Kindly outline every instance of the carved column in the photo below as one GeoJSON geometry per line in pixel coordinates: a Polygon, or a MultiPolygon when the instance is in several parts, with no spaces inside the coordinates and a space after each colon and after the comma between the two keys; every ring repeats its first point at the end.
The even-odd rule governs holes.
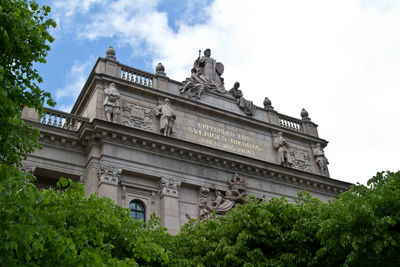
{"type": "Polygon", "coordinates": [[[161,210],[162,226],[166,227],[169,233],[173,234],[177,234],[180,230],[179,209],[179,191],[181,183],[182,182],[174,180],[163,177],[162,176],[160,185],[161,191],[161,210]]]}
{"type": "Polygon", "coordinates": [[[116,168],[108,165],[102,164],[99,169],[98,175],[99,177],[99,197],[103,197],[106,196],[113,200],[116,203],[118,203],[117,195],[118,191],[118,186],[119,180],[122,170],[123,169],[116,168]]]}

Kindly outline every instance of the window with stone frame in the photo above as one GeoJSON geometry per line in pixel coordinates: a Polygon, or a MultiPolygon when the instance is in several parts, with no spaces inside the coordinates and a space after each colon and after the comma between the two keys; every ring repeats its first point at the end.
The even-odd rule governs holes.
{"type": "Polygon", "coordinates": [[[130,215],[133,219],[138,220],[143,220],[145,223],[145,206],[142,201],[138,200],[132,200],[129,205],[130,211],[130,215]]]}

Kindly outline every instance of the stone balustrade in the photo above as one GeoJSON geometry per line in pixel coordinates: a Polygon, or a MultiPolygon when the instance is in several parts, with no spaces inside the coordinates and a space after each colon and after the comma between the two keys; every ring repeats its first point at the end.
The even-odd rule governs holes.
{"type": "Polygon", "coordinates": [[[304,132],[302,126],[303,122],[302,120],[291,117],[281,114],[279,114],[279,120],[280,126],[284,127],[291,130],[300,132],[304,132]]]}
{"type": "Polygon", "coordinates": [[[131,67],[121,65],[121,79],[132,82],[133,83],[142,85],[150,87],[153,87],[153,75],[142,71],[140,71],[131,67]]]}
{"type": "Polygon", "coordinates": [[[78,131],[83,122],[88,121],[88,119],[73,115],[69,113],[64,112],[48,108],[44,108],[44,113],[40,120],[40,123],[52,126],[59,128],[66,129],[72,131],[78,131]]]}

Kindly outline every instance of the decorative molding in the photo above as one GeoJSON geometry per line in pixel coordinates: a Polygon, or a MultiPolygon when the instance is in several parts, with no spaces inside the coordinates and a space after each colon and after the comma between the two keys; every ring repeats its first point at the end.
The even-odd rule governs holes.
{"type": "Polygon", "coordinates": [[[178,197],[179,193],[180,185],[181,187],[181,182],[177,180],[171,179],[169,179],[165,177],[161,177],[161,181],[160,185],[162,196],[167,196],[178,197]]]}
{"type": "Polygon", "coordinates": [[[119,181],[120,176],[122,171],[122,169],[113,167],[108,165],[102,164],[101,163],[98,174],[100,182],[100,183],[104,183],[108,184],[117,185],[119,181]]]}

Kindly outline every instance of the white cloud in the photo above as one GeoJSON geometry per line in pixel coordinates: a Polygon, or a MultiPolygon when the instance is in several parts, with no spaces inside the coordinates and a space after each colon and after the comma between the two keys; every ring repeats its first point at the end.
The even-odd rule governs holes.
{"type": "MultiPolygon", "coordinates": [[[[85,25],[76,25],[79,37],[90,40],[112,36],[118,44],[131,44],[133,53],[153,56],[153,66],[162,61],[171,79],[182,80],[187,76],[199,49],[211,48],[213,57],[224,63],[226,87],[230,88],[235,81],[240,81],[245,96],[261,106],[265,96],[269,97],[279,112],[298,117],[301,110],[304,106],[314,121],[319,124],[320,136],[332,142],[326,149],[326,153],[331,162],[330,171],[333,178],[355,182],[371,177],[378,170],[399,169],[396,150],[400,148],[400,139],[397,135],[400,129],[397,116],[400,112],[399,98],[400,80],[400,27],[400,5],[396,1],[348,0],[325,1],[321,0],[239,1],[215,1],[210,7],[199,10],[208,19],[204,24],[192,25],[180,20],[178,32],[174,32],[168,25],[167,15],[156,10],[158,1],[118,1],[103,1],[95,14],[91,14],[89,9],[95,1],[84,1],[83,9],[91,22],[85,25]],[[146,50],[137,49],[141,43],[145,44],[146,50]]],[[[67,12],[78,12],[76,1],[71,1],[76,5],[67,12]]],[[[66,89],[56,97],[65,95],[66,89]]],[[[78,76],[77,83],[82,81],[78,76]]]]}
{"type": "Polygon", "coordinates": [[[55,98],[57,100],[63,99],[63,103],[68,102],[68,104],[64,104],[60,107],[64,112],[70,107],[72,107],[72,101],[75,101],[77,97],[80,93],[88,77],[90,69],[95,61],[95,58],[90,58],[84,62],[77,62],[79,61],[74,62],[69,71],[65,76],[65,85],[61,88],[56,89],[55,98]]]}

